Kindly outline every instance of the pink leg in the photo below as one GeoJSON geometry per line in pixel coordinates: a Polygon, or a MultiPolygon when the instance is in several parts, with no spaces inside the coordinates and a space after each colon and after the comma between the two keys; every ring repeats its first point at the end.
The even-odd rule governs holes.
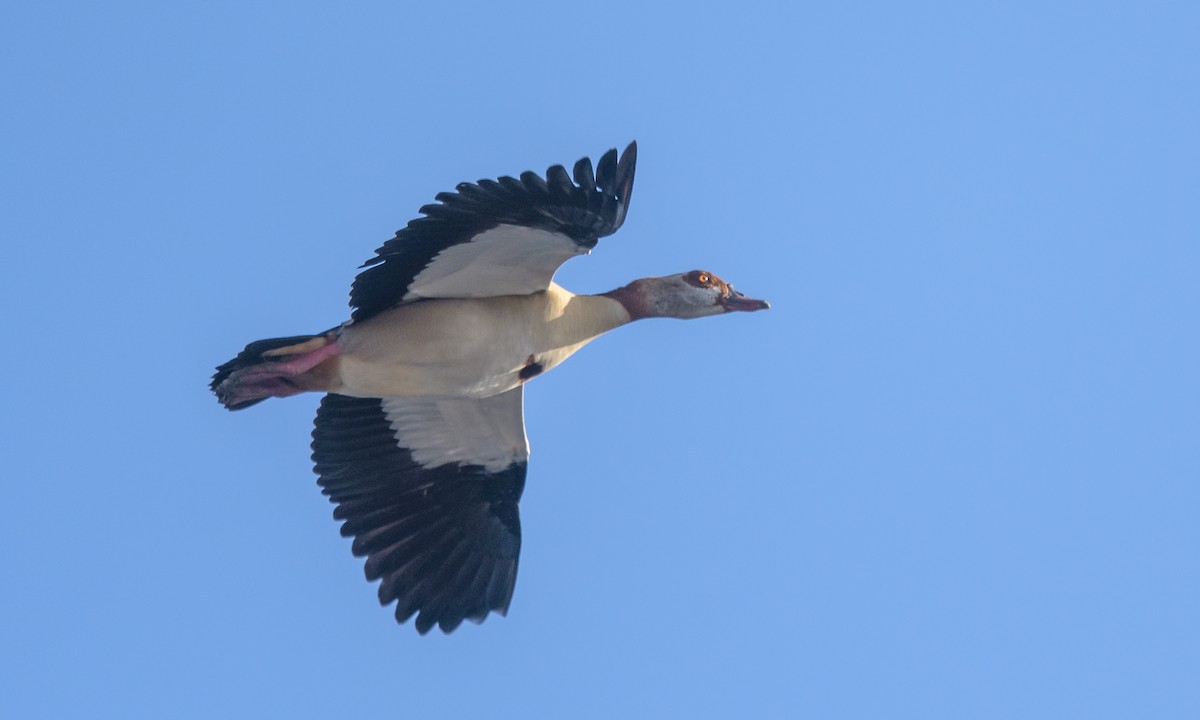
{"type": "Polygon", "coordinates": [[[284,356],[291,358],[283,361],[266,361],[239,371],[240,378],[270,377],[288,377],[298,375],[308,371],[325,361],[340,354],[340,345],[334,341],[315,350],[293,356],[284,356]]]}
{"type": "Polygon", "coordinates": [[[217,388],[218,397],[226,407],[234,408],[269,397],[287,397],[305,391],[292,379],[311,370],[320,364],[340,354],[340,345],[334,340],[315,350],[289,356],[284,354],[285,360],[275,361],[268,359],[258,364],[236,370],[217,388]]]}

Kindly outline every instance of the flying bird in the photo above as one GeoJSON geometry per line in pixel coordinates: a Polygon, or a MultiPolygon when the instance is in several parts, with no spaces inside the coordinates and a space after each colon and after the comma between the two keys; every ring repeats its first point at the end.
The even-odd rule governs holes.
{"type": "Polygon", "coordinates": [[[628,323],[649,317],[693,318],[769,308],[768,302],[749,298],[712,273],[702,270],[642,279],[599,295],[575,295],[553,282],[555,272],[567,259],[585,254],[622,226],[629,208],[636,165],[636,142],[620,155],[612,148],[594,166],[586,156],[569,173],[560,165],[549,167],[544,178],[534,173],[461,184],[420,209],[420,215],[381,246],[352,283],[350,320],[321,334],[259,340],[216,369],[210,387],[224,407],[238,411],[269,398],[308,392],[325,392],[316,415],[312,445],[315,471],[355,556],[364,557],[367,580],[381,580],[377,593],[382,606],[396,600],[395,617],[402,624],[416,614],[415,627],[423,635],[435,625],[448,634],[466,620],[482,622],[491,611],[506,615],[516,579],[521,536],[518,505],[525,485],[529,449],[523,425],[524,384],[547,372],[601,334],[628,323]]]}

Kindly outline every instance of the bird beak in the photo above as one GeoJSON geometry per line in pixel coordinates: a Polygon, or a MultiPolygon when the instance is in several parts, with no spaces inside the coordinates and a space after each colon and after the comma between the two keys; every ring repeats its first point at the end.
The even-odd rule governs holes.
{"type": "Polygon", "coordinates": [[[729,295],[723,299],[722,304],[727,312],[736,311],[742,311],[751,312],[760,310],[769,309],[770,305],[767,301],[749,298],[742,293],[733,290],[731,286],[729,295]]]}

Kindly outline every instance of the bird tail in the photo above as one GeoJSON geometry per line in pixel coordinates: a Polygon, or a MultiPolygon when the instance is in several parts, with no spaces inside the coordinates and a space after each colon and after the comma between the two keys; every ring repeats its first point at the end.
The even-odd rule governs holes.
{"type": "Polygon", "coordinates": [[[244,409],[271,397],[286,397],[314,388],[304,375],[340,352],[336,331],[329,331],[322,334],[266,339],[250,343],[233,359],[217,367],[209,387],[224,407],[230,410],[244,409]]]}

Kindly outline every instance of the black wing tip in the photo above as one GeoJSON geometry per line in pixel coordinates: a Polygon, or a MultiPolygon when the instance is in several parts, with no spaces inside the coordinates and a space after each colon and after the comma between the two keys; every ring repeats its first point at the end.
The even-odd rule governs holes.
{"type": "MultiPolygon", "coordinates": [[[[502,608],[495,608],[480,614],[467,615],[457,614],[440,616],[419,612],[413,625],[418,634],[422,636],[428,635],[434,627],[438,628],[443,635],[450,635],[462,625],[464,621],[468,621],[475,625],[479,625],[485,622],[493,613],[502,617],[507,616],[507,607],[502,608]]],[[[406,620],[396,620],[400,626],[406,624],[406,620]]]]}
{"type": "MultiPolygon", "coordinates": [[[[594,168],[589,156],[582,157],[574,165],[575,183],[587,189],[591,185],[606,193],[610,193],[621,199],[620,191],[624,180],[631,187],[637,159],[637,141],[633,139],[618,156],[618,148],[611,148],[601,155],[594,168]]],[[[547,170],[547,175],[561,168],[561,166],[553,166],[547,170]]]]}
{"type": "MultiPolygon", "coordinates": [[[[472,608],[458,607],[454,609],[439,607],[433,602],[420,604],[415,608],[404,602],[404,598],[399,598],[396,607],[395,618],[398,625],[404,626],[413,618],[413,626],[419,635],[426,636],[435,626],[445,635],[451,634],[467,621],[479,626],[493,614],[503,617],[507,616],[513,590],[510,585],[501,603],[491,603],[485,608],[472,608]]],[[[381,601],[386,606],[391,600],[381,601]]]]}
{"type": "Polygon", "coordinates": [[[488,568],[485,561],[471,567],[474,578],[464,584],[454,583],[438,592],[425,592],[431,578],[436,588],[446,577],[434,576],[397,592],[385,590],[386,578],[380,586],[379,601],[384,607],[394,600],[396,604],[394,614],[397,623],[402,626],[415,616],[413,627],[422,637],[436,627],[448,636],[467,620],[477,625],[481,624],[493,613],[503,617],[507,616],[514,592],[518,565],[518,560],[514,557],[511,563],[502,563],[488,568]]]}
{"type": "Polygon", "coordinates": [[[631,196],[637,160],[637,144],[635,140],[630,142],[622,153],[617,166],[617,184],[618,194],[623,204],[627,205],[631,196]]]}
{"type": "Polygon", "coordinates": [[[602,155],[596,163],[594,169],[588,157],[581,158],[574,167],[575,182],[587,192],[598,192],[615,202],[615,207],[610,226],[603,234],[612,234],[623,225],[631,199],[637,158],[637,140],[632,140],[618,156],[618,148],[611,148],[602,155]]]}
{"type": "Polygon", "coordinates": [[[622,153],[619,164],[623,164],[627,161],[632,165],[636,163],[637,149],[637,141],[636,140],[631,140],[622,153]]]}
{"type": "Polygon", "coordinates": [[[637,159],[637,143],[634,139],[625,148],[616,164],[616,173],[613,190],[619,205],[614,222],[614,231],[622,226],[628,211],[632,195],[637,159]]]}

